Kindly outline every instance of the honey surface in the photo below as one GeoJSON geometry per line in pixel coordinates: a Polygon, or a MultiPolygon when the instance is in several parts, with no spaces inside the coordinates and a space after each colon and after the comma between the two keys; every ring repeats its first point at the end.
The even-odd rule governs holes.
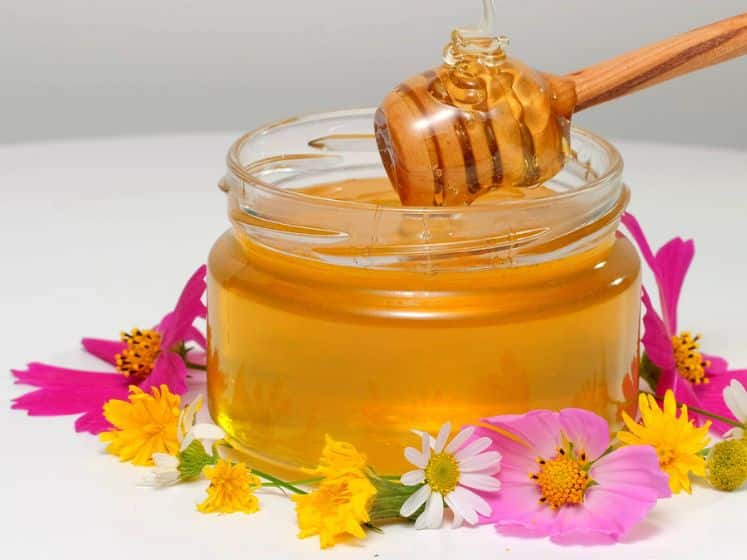
{"type": "MultiPolygon", "coordinates": [[[[626,239],[613,236],[587,252],[539,265],[426,274],[410,270],[375,270],[340,266],[289,256],[260,246],[239,233],[227,232],[216,244],[209,259],[209,406],[214,419],[246,450],[271,461],[275,469],[314,466],[326,434],[352,443],[368,454],[373,465],[384,474],[400,474],[406,467],[402,448],[417,443],[410,429],[436,430],[446,420],[455,426],[497,414],[520,413],[536,408],[585,407],[616,421],[622,409],[636,405],[640,272],[636,251],[626,239]]],[[[396,195],[385,179],[349,181],[307,188],[305,194],[397,205],[396,195]]],[[[500,189],[489,197],[541,197],[550,192],[542,187],[535,189],[500,189]]]]}

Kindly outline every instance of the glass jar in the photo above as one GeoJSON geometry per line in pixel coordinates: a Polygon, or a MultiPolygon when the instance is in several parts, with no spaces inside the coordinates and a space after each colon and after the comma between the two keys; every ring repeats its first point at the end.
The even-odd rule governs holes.
{"type": "Polygon", "coordinates": [[[373,110],[355,110],[290,119],[240,137],[228,154],[228,172],[220,186],[228,195],[231,228],[216,243],[209,257],[208,296],[208,387],[211,415],[239,447],[267,467],[286,472],[316,464],[326,434],[357,445],[380,472],[396,473],[404,470],[403,447],[416,443],[410,429],[435,431],[447,420],[455,427],[488,416],[543,408],[584,407],[617,422],[622,409],[635,411],[640,309],[640,264],[634,247],[616,231],[630,194],[621,177],[623,165],[619,153],[605,141],[579,129],[572,130],[574,154],[562,172],[547,185],[536,189],[501,189],[467,207],[418,208],[399,206],[380,161],[372,130],[373,110]]]}

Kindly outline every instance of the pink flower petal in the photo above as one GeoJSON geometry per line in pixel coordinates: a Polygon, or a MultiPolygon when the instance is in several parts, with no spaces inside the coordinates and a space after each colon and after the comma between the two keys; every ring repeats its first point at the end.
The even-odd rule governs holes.
{"type": "MultiPolygon", "coordinates": [[[[523,440],[533,451],[536,457],[554,457],[562,443],[559,414],[546,410],[536,410],[523,415],[505,415],[484,419],[483,422],[514,435],[523,440]]],[[[503,449],[497,449],[505,456],[503,449]]]]}
{"type": "Polygon", "coordinates": [[[206,308],[202,301],[206,286],[205,282],[206,268],[203,264],[193,275],[187,283],[173,311],[165,316],[156,328],[162,336],[161,342],[163,347],[169,349],[176,344],[194,336],[192,325],[196,318],[206,318],[206,308]]]}
{"type": "Polygon", "coordinates": [[[187,344],[191,342],[195,344],[200,348],[204,350],[207,345],[206,339],[200,330],[193,326],[190,326],[186,331],[183,341],[187,344]]]}
{"type": "Polygon", "coordinates": [[[620,220],[630,234],[640,251],[645,261],[654,274],[658,275],[658,266],[655,257],[647,239],[637,219],[632,214],[625,212],[620,220]]]}
{"type": "MultiPolygon", "coordinates": [[[[108,420],[103,416],[103,403],[101,406],[84,414],[77,419],[74,424],[76,432],[81,433],[89,433],[95,435],[108,430],[112,427],[108,420]]],[[[127,400],[127,392],[112,395],[112,399],[127,400]]]]}
{"type": "Polygon", "coordinates": [[[630,445],[620,448],[594,463],[589,471],[590,477],[598,484],[593,488],[604,487],[610,489],[628,487],[626,494],[639,500],[646,501],[670,497],[671,493],[667,475],[662,472],[659,466],[658,457],[653,447],[645,445],[641,446],[630,445]]]}
{"type": "Polygon", "coordinates": [[[663,318],[669,329],[673,333],[677,333],[677,309],[683,283],[693,260],[695,251],[694,242],[691,240],[685,241],[680,238],[675,238],[668,242],[657,252],[656,257],[658,268],[657,281],[659,289],[663,318]]]}
{"type": "Polygon", "coordinates": [[[522,481],[526,481],[529,472],[535,472],[537,468],[536,460],[538,456],[534,450],[527,445],[510,438],[505,435],[498,432],[481,427],[475,430],[474,437],[478,439],[487,438],[493,442],[489,447],[500,452],[502,456],[501,463],[501,468],[503,472],[501,479],[505,479],[515,473],[522,481]]]}
{"type": "Polygon", "coordinates": [[[574,444],[574,449],[577,453],[586,452],[588,460],[594,461],[605,452],[610,445],[609,425],[603,418],[589,411],[580,409],[563,409],[559,414],[562,432],[570,442],[574,444]]]}
{"type": "Polygon", "coordinates": [[[643,320],[644,328],[644,335],[642,339],[642,343],[648,356],[655,365],[662,369],[674,369],[676,366],[671,339],[672,335],[654,308],[649,295],[644,287],[642,296],[645,312],[643,320]]]}
{"type": "Polygon", "coordinates": [[[82,345],[87,352],[95,356],[112,365],[116,365],[116,356],[124,350],[127,346],[126,344],[120,341],[89,338],[84,338],[82,341],[82,345]]]}
{"type": "Polygon", "coordinates": [[[587,490],[583,504],[559,509],[552,531],[551,541],[561,544],[609,544],[617,541],[645,517],[659,499],[671,496],[667,477],[660,469],[656,453],[651,446],[626,446],[604,457],[594,464],[590,470],[590,476],[597,483],[587,490]]]}
{"type": "Polygon", "coordinates": [[[102,415],[103,404],[113,398],[127,398],[129,382],[123,375],[100,372],[89,372],[69,369],[32,362],[24,372],[16,370],[12,372],[17,379],[17,383],[35,386],[37,389],[15,399],[12,408],[26,411],[30,416],[45,416],[68,415],[83,413],[76,423],[76,430],[97,433],[108,429],[109,425],[102,415]]]}
{"type": "Polygon", "coordinates": [[[555,512],[549,507],[538,502],[541,496],[537,486],[527,478],[526,483],[505,485],[500,492],[481,495],[491,507],[490,515],[480,517],[480,524],[494,523],[498,531],[502,534],[533,537],[542,537],[550,535],[555,519],[555,512]]]}
{"type": "Polygon", "coordinates": [[[728,364],[727,360],[721,357],[713,355],[701,353],[703,359],[710,363],[708,367],[705,368],[706,373],[708,376],[712,376],[724,374],[728,373],[728,364]]]}
{"type": "Polygon", "coordinates": [[[186,379],[187,368],[181,356],[173,352],[162,352],[158,357],[155,363],[152,371],[140,385],[140,388],[145,392],[149,392],[152,387],[159,387],[163,384],[167,385],[173,393],[181,395],[187,392],[186,379]]]}
{"type": "Polygon", "coordinates": [[[639,223],[633,215],[626,213],[621,220],[623,224],[629,232],[638,246],[644,259],[654,274],[658,286],[664,324],[669,332],[676,333],[677,329],[677,309],[682,286],[686,275],[694,257],[694,243],[690,241],[685,241],[680,238],[675,238],[666,244],[654,255],[639,223]]]}
{"type": "Polygon", "coordinates": [[[187,353],[186,357],[189,362],[193,364],[202,366],[206,366],[207,360],[207,356],[206,352],[198,350],[192,350],[187,353]]]}

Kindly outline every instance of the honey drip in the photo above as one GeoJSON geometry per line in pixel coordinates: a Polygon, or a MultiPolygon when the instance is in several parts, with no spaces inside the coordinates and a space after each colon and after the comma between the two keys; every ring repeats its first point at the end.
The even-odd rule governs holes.
{"type": "Polygon", "coordinates": [[[506,54],[507,39],[496,34],[493,0],[484,0],[485,15],[482,27],[476,30],[456,29],[444,52],[444,64],[407,79],[389,94],[378,109],[375,119],[375,132],[384,167],[403,205],[410,206],[438,206],[470,204],[479,197],[500,187],[508,186],[523,187],[536,185],[551,178],[562,169],[570,149],[569,135],[572,106],[560,102],[553,92],[556,86],[562,87],[561,79],[540,74],[506,54]]]}

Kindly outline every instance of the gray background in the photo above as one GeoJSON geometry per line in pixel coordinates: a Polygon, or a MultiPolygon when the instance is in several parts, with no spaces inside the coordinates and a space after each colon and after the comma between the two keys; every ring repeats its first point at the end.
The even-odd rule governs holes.
{"type": "MultiPolygon", "coordinates": [[[[212,0],[45,0],[0,0],[0,143],[68,137],[252,128],[262,123],[299,113],[376,104],[401,78],[439,63],[441,49],[454,25],[477,24],[480,14],[480,0],[212,0]]],[[[747,0],[608,0],[518,1],[498,0],[502,30],[512,37],[512,54],[545,71],[566,73],[630,49],[747,9],[747,0]]],[[[747,57],[581,114],[575,122],[608,136],[747,148],[747,57]]]]}

